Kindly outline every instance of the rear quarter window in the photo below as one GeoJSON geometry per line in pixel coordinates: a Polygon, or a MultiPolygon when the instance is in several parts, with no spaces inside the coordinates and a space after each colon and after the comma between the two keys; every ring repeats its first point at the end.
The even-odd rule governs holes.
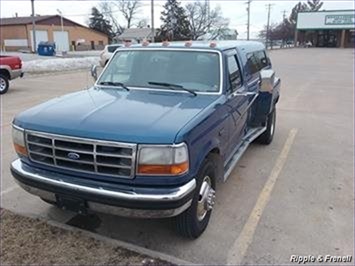
{"type": "Polygon", "coordinates": [[[271,64],[264,50],[260,50],[262,51],[257,51],[250,53],[249,53],[246,55],[247,59],[247,66],[249,70],[249,73],[252,75],[260,71],[271,64]]]}
{"type": "Polygon", "coordinates": [[[248,53],[247,56],[247,65],[249,72],[249,74],[253,75],[253,74],[257,73],[260,69],[259,59],[258,58],[255,54],[256,53],[248,53]]]}
{"type": "Polygon", "coordinates": [[[111,45],[109,46],[108,46],[107,50],[109,50],[107,51],[111,53],[115,52],[115,50],[121,47],[121,45],[111,45]]]}

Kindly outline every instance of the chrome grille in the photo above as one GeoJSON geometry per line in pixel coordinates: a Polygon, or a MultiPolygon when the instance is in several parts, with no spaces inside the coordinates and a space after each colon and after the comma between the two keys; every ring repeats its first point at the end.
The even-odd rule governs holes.
{"type": "Polygon", "coordinates": [[[136,144],[123,143],[72,137],[32,131],[26,131],[26,143],[30,159],[37,163],[54,166],[54,167],[88,173],[96,173],[102,175],[112,176],[124,178],[133,178],[135,169],[136,144]]]}

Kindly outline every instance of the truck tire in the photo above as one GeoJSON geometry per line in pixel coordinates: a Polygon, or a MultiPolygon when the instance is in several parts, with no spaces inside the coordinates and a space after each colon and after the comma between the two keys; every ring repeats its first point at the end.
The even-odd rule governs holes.
{"type": "Polygon", "coordinates": [[[5,76],[6,75],[0,74],[0,94],[4,94],[8,91],[9,87],[9,82],[8,78],[5,76]]]}
{"type": "Polygon", "coordinates": [[[256,141],[261,144],[267,145],[271,143],[273,139],[275,130],[276,120],[276,108],[274,108],[272,112],[268,115],[266,125],[266,131],[257,138],[256,141]]]}
{"type": "Polygon", "coordinates": [[[216,173],[214,164],[211,159],[207,158],[204,162],[198,173],[197,178],[197,184],[191,205],[187,210],[175,218],[176,228],[179,234],[185,237],[190,238],[196,238],[200,236],[205,230],[209,222],[211,214],[215,199],[215,185],[216,173]]]}

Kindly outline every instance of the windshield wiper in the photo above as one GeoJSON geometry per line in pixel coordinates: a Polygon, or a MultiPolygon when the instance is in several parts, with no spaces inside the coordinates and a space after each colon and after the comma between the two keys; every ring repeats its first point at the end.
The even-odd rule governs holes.
{"type": "Polygon", "coordinates": [[[102,81],[104,82],[100,82],[99,85],[103,85],[114,86],[121,87],[126,90],[128,91],[131,90],[127,87],[126,87],[124,83],[118,82],[106,81],[102,81]]]}
{"type": "Polygon", "coordinates": [[[176,90],[181,90],[186,91],[194,95],[195,96],[197,96],[197,93],[192,90],[185,88],[181,85],[170,83],[162,82],[158,82],[150,81],[152,82],[148,82],[148,84],[153,85],[168,87],[169,89],[176,90]]]}

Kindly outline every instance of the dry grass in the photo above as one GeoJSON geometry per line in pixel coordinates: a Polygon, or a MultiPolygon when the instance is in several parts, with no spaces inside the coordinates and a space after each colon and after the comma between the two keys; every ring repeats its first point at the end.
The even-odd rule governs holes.
{"type": "Polygon", "coordinates": [[[6,210],[1,210],[1,244],[0,265],[7,265],[31,264],[44,265],[51,265],[55,264],[66,265],[80,264],[81,265],[144,265],[173,265],[160,260],[150,258],[144,255],[102,242],[84,235],[80,232],[73,232],[52,226],[41,220],[24,217],[17,215],[6,210]]]}

